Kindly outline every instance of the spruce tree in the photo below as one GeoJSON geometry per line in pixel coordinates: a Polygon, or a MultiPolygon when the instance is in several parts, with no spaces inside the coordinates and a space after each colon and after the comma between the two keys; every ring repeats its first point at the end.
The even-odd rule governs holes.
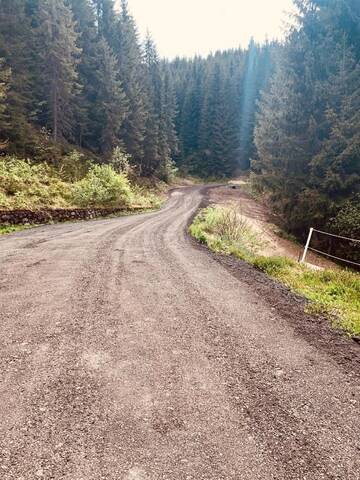
{"type": "Polygon", "coordinates": [[[77,65],[81,51],[77,46],[78,35],[75,29],[75,23],[70,9],[64,0],[41,0],[39,10],[39,24],[37,32],[38,40],[41,44],[39,79],[42,84],[48,86],[43,95],[44,107],[41,112],[41,123],[51,130],[52,137],[55,142],[63,140],[74,140],[74,128],[76,97],[80,90],[78,82],[77,65]]]}
{"type": "MultiPolygon", "coordinates": [[[[204,69],[203,62],[195,61],[191,64],[191,69],[186,82],[183,86],[184,96],[182,107],[179,113],[180,121],[178,128],[180,139],[182,157],[179,163],[182,168],[188,169],[192,170],[192,160],[194,155],[199,151],[201,115],[204,96],[204,69]]],[[[180,98],[179,102],[181,106],[180,98]]]]}
{"type": "Polygon", "coordinates": [[[121,82],[128,101],[129,110],[122,126],[121,135],[127,151],[132,157],[134,162],[138,167],[140,172],[145,168],[144,161],[144,144],[146,129],[148,99],[147,99],[143,57],[139,42],[135,21],[129,12],[127,2],[124,0],[121,3],[121,13],[119,21],[117,25],[116,40],[114,44],[114,52],[118,60],[121,82]]]}
{"type": "Polygon", "coordinates": [[[4,59],[0,59],[0,150],[7,146],[7,140],[4,133],[8,130],[9,124],[9,120],[7,112],[7,97],[10,83],[11,73],[10,68],[6,67],[4,59]]]}
{"type": "Polygon", "coordinates": [[[89,116],[91,120],[91,128],[89,141],[96,139],[98,140],[98,152],[104,154],[109,157],[113,149],[118,146],[123,146],[123,142],[121,136],[121,131],[124,120],[128,114],[126,98],[120,82],[117,67],[117,60],[111,49],[104,38],[99,41],[97,52],[99,60],[97,67],[96,84],[95,82],[96,92],[89,110],[89,116]]]}
{"type": "Polygon", "coordinates": [[[178,110],[176,95],[173,83],[172,74],[163,68],[162,71],[162,108],[164,121],[163,126],[172,161],[177,157],[179,151],[179,141],[176,129],[176,118],[178,110]]]}
{"type": "Polygon", "coordinates": [[[80,62],[78,66],[79,81],[82,86],[82,90],[78,98],[77,125],[77,136],[80,146],[86,147],[97,153],[102,154],[108,157],[114,147],[122,144],[120,136],[121,127],[127,112],[127,102],[121,85],[117,59],[107,41],[97,27],[95,11],[86,0],[72,0],[71,6],[77,25],[76,29],[79,36],[78,43],[82,51],[80,62]]]}
{"type": "Polygon", "coordinates": [[[115,5],[114,0],[91,0],[93,4],[95,12],[96,17],[96,21],[99,37],[104,37],[107,41],[109,45],[113,48],[116,41],[117,29],[117,17],[115,13],[115,5]]]}
{"type": "Polygon", "coordinates": [[[34,145],[36,141],[32,127],[38,107],[35,91],[36,85],[35,75],[37,58],[36,53],[34,32],[32,26],[37,13],[35,0],[0,0],[0,58],[3,58],[6,66],[11,69],[11,86],[7,93],[7,108],[8,122],[2,125],[2,135],[9,140],[8,152],[17,152],[22,155],[32,155],[34,151],[34,145]]]}
{"type": "Polygon", "coordinates": [[[159,61],[155,45],[149,34],[146,39],[144,53],[145,67],[144,71],[146,80],[146,97],[147,101],[146,116],[146,127],[144,135],[144,158],[143,162],[142,173],[146,176],[152,175],[159,168],[161,160],[160,129],[161,129],[160,120],[161,101],[160,97],[161,93],[161,81],[159,65],[159,61]]]}
{"type": "Polygon", "coordinates": [[[75,29],[78,36],[77,44],[81,51],[81,56],[77,65],[78,81],[81,86],[81,94],[77,96],[77,102],[75,116],[76,120],[75,131],[75,141],[81,147],[94,149],[95,144],[98,148],[97,141],[93,137],[93,133],[96,125],[91,117],[90,112],[95,96],[96,98],[98,84],[97,79],[97,70],[99,59],[98,47],[99,39],[96,23],[95,10],[88,0],[70,0],[69,5],[71,9],[75,23],[75,29]]]}
{"type": "Polygon", "coordinates": [[[317,1],[298,0],[297,4],[299,8],[298,26],[294,28],[281,52],[280,60],[269,91],[263,96],[256,131],[257,159],[252,164],[260,184],[271,192],[274,203],[287,220],[288,227],[296,233],[300,233],[310,226],[323,226],[345,199],[354,195],[358,188],[359,155],[358,132],[359,124],[358,109],[359,87],[358,83],[359,73],[358,57],[359,37],[353,16],[359,9],[358,3],[352,12],[345,3],[337,0],[317,1]],[[332,51],[332,56],[325,56],[323,51],[332,51]]]}

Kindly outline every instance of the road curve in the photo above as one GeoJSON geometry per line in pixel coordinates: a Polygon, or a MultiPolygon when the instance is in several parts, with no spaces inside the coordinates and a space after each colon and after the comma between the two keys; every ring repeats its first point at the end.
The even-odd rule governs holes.
{"type": "Polygon", "coordinates": [[[229,272],[204,250],[196,248],[186,234],[186,224],[202,200],[202,187],[192,187],[174,192],[163,210],[151,214],[82,223],[47,226],[0,238],[0,363],[0,479],[5,480],[59,479],[74,480],[175,480],[360,479],[360,382],[357,376],[345,371],[324,351],[309,343],[250,286],[229,272]]]}

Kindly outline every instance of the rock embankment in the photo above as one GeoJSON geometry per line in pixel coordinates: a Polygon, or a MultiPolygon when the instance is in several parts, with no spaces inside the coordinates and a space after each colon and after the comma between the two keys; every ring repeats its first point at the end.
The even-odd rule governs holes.
{"type": "Polygon", "coordinates": [[[110,209],[100,208],[94,208],[90,209],[45,209],[36,211],[26,210],[14,210],[10,211],[4,210],[0,210],[0,225],[16,225],[39,224],[44,224],[56,222],[62,222],[74,220],[87,220],[119,214],[125,212],[126,208],[114,208],[110,209]]]}

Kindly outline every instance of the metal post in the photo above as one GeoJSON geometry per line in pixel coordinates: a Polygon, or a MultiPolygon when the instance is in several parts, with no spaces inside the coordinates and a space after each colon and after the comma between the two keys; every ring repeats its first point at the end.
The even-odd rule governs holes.
{"type": "Polygon", "coordinates": [[[314,230],[315,229],[311,228],[310,229],[307,241],[305,247],[302,257],[300,261],[300,263],[304,263],[306,258],[307,253],[309,248],[312,236],[314,230]]]}

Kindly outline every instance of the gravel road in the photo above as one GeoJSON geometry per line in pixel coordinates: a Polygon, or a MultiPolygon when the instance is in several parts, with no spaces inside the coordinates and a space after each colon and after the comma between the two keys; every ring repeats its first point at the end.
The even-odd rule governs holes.
{"type": "Polygon", "coordinates": [[[162,211],[151,214],[82,223],[47,226],[0,238],[0,365],[0,479],[5,480],[59,479],[74,480],[175,480],[360,479],[360,377],[354,366],[355,347],[343,339],[342,347],[349,345],[352,357],[334,355],[333,346],[318,346],[314,335],[309,339],[286,313],[277,309],[261,291],[255,273],[253,285],[239,263],[236,275],[203,249],[196,246],[186,234],[187,223],[202,201],[205,190],[198,186],[174,191],[162,211]]]}

